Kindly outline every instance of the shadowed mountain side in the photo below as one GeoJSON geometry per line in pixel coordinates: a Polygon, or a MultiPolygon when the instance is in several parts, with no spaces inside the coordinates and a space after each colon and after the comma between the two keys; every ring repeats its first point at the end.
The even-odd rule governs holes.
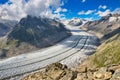
{"type": "Polygon", "coordinates": [[[51,19],[45,18],[39,18],[35,17],[27,16],[27,18],[24,18],[19,22],[8,36],[7,44],[8,44],[13,40],[17,40],[18,42],[18,46],[19,46],[21,42],[25,42],[29,44],[34,45],[34,46],[42,48],[42,47],[46,47],[51,45],[55,45],[53,44],[64,38],[71,33],[69,31],[65,29],[63,24],[59,23],[58,22],[51,19]],[[56,38],[57,36],[57,40],[56,38]]]}
{"type": "Polygon", "coordinates": [[[120,33],[120,27],[111,32],[105,35],[104,35],[102,39],[105,40],[109,39],[110,37],[115,35],[119,33],[120,33]]]}
{"type": "Polygon", "coordinates": [[[47,18],[35,17],[27,16],[26,18],[22,18],[19,23],[15,26],[5,39],[1,39],[0,48],[0,58],[4,58],[14,56],[28,52],[36,50],[50,46],[54,45],[58,42],[62,40],[71,35],[70,31],[65,28],[63,24],[52,19],[47,18]]]}

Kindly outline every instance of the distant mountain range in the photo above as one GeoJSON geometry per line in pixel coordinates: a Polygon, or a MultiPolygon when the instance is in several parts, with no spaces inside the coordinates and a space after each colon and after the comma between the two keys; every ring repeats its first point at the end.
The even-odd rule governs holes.
{"type": "Polygon", "coordinates": [[[96,34],[97,35],[101,36],[101,37],[110,32],[111,32],[116,29],[120,27],[120,14],[110,14],[108,15],[103,17],[99,20],[93,21],[87,21],[89,22],[85,23],[86,24],[81,27],[81,28],[90,32],[92,32],[96,34]]]}
{"type": "Polygon", "coordinates": [[[55,20],[47,18],[37,17],[33,17],[28,15],[27,17],[23,18],[14,26],[13,25],[11,30],[8,26],[8,29],[8,30],[7,29],[7,27],[7,26],[3,26],[1,27],[6,27],[5,29],[3,30],[6,34],[6,32],[7,31],[9,31],[9,32],[6,36],[6,37],[1,40],[0,47],[0,56],[1,58],[6,57],[4,58],[8,57],[13,56],[31,51],[32,51],[42,48],[50,46],[55,44],[61,40],[62,40],[67,37],[71,35],[70,31],[65,28],[63,24],[55,20]]]}
{"type": "Polygon", "coordinates": [[[71,19],[68,23],[69,25],[74,26],[80,26],[87,22],[88,20],[78,18],[75,18],[71,19]]]}

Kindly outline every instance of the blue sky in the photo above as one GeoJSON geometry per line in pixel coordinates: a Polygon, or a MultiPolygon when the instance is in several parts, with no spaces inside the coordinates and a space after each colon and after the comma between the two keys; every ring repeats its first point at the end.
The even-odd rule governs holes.
{"type": "Polygon", "coordinates": [[[83,18],[88,18],[92,17],[92,18],[96,19],[100,18],[99,15],[95,15],[93,12],[93,14],[83,15],[85,14],[78,15],[78,12],[82,11],[82,10],[86,12],[86,11],[91,10],[96,10],[96,12],[99,11],[103,11],[103,12],[107,10],[108,8],[110,11],[114,11],[116,8],[120,8],[120,0],[85,0],[85,2],[82,2],[82,0],[68,0],[67,4],[66,2],[65,5],[62,7],[68,9],[68,13],[66,13],[65,12],[66,18],[78,17],[83,18]],[[102,6],[106,6],[106,9],[100,8],[99,9],[100,4],[102,6]]]}
{"type": "MultiPolygon", "coordinates": [[[[120,0],[61,0],[59,1],[64,3],[62,5],[58,5],[60,6],[55,10],[52,10],[52,12],[53,14],[61,16],[63,18],[70,19],[76,17],[81,18],[85,18],[94,19],[94,20],[98,19],[103,16],[109,13],[115,12],[117,9],[120,13],[120,0]]],[[[7,0],[0,0],[0,4],[3,5],[7,2],[9,1],[7,0]]],[[[15,0],[11,0],[9,0],[13,2],[13,4],[18,4],[14,2],[16,1],[15,0]]],[[[12,13],[16,12],[20,13],[25,11],[15,11],[12,13]]],[[[7,11],[8,14],[5,15],[7,15],[10,16],[8,15],[12,16],[8,13],[11,11],[7,11]]],[[[5,8],[0,10],[4,10],[4,9],[6,10],[6,7],[3,7],[5,8]]],[[[43,2],[44,0],[43,1],[39,0],[39,1],[43,2]]],[[[37,7],[42,7],[43,6],[39,6],[37,7]]],[[[34,0],[32,1],[36,1],[38,0],[34,0]]],[[[10,8],[7,8],[7,10],[8,9],[10,8]]],[[[26,0],[28,1],[30,0],[26,0]]],[[[7,6],[9,7],[11,6],[7,6]]],[[[36,8],[38,9],[40,8],[36,8]]],[[[19,0],[16,0],[17,1],[19,0]]],[[[46,1],[47,3],[47,0],[46,1]]],[[[13,17],[13,14],[12,15],[13,17]]]]}
{"type": "Polygon", "coordinates": [[[3,4],[9,0],[0,0],[0,3],[3,4]]]}

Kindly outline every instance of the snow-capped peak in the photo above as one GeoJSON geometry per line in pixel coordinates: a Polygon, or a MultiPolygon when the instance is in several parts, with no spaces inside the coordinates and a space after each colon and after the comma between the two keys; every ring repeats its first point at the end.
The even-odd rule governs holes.
{"type": "Polygon", "coordinates": [[[68,24],[74,26],[80,26],[85,23],[87,22],[87,20],[79,18],[74,18],[70,20],[68,24]]]}

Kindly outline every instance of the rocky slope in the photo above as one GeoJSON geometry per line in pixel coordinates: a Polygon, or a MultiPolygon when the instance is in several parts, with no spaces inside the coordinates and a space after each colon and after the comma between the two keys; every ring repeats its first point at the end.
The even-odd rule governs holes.
{"type": "Polygon", "coordinates": [[[13,56],[24,53],[31,51],[40,49],[46,47],[53,45],[59,41],[69,36],[70,36],[70,31],[64,28],[64,25],[54,20],[46,18],[44,18],[38,17],[40,18],[28,16],[27,17],[20,20],[20,21],[12,30],[8,35],[7,37],[2,39],[0,45],[0,58],[4,58],[13,56]]]}
{"type": "Polygon", "coordinates": [[[110,32],[111,32],[119,27],[120,27],[119,24],[120,26],[120,14],[109,14],[109,15],[102,17],[100,20],[92,21],[87,22],[86,24],[82,26],[82,29],[86,30],[97,35],[97,36],[101,38],[102,37],[106,34],[110,32]]]}
{"type": "MultiPolygon", "coordinates": [[[[97,31],[100,32],[98,33],[106,31],[104,32],[106,33],[102,33],[103,35],[101,38],[101,43],[102,43],[98,48],[98,49],[95,53],[95,54],[89,57],[87,61],[86,61],[83,63],[90,67],[103,67],[109,65],[117,64],[120,63],[120,55],[119,57],[120,51],[120,45],[119,47],[120,41],[120,18],[119,20],[120,15],[116,14],[112,15],[107,16],[109,17],[103,17],[106,19],[103,19],[104,22],[108,24],[112,24],[113,25],[108,27],[106,26],[102,26],[98,25],[101,23],[96,24],[96,26],[99,26],[95,28],[99,29],[101,29],[97,31]],[[110,18],[112,17],[112,19],[114,15],[114,19],[111,20],[110,18]]],[[[94,32],[97,30],[93,30],[94,32]]],[[[94,25],[93,27],[95,27],[94,25]]]]}
{"type": "MultiPolygon", "coordinates": [[[[104,40],[106,41],[101,44],[103,45],[100,45],[98,49],[95,53],[96,54],[94,54],[88,58],[88,60],[84,62],[84,64],[90,67],[103,67],[109,65],[117,64],[120,63],[120,54],[119,56],[120,52],[120,45],[119,47],[120,41],[120,32],[117,33],[113,36],[112,36],[106,40],[104,40]]],[[[107,34],[109,35],[112,33],[107,34]]]]}
{"type": "Polygon", "coordinates": [[[90,69],[84,66],[78,67],[80,68],[72,69],[66,68],[68,67],[59,63],[55,63],[53,64],[52,64],[46,67],[44,71],[39,71],[35,73],[29,75],[23,78],[22,80],[120,80],[120,67],[119,63],[118,65],[113,65],[105,67],[99,68],[90,69]]]}

